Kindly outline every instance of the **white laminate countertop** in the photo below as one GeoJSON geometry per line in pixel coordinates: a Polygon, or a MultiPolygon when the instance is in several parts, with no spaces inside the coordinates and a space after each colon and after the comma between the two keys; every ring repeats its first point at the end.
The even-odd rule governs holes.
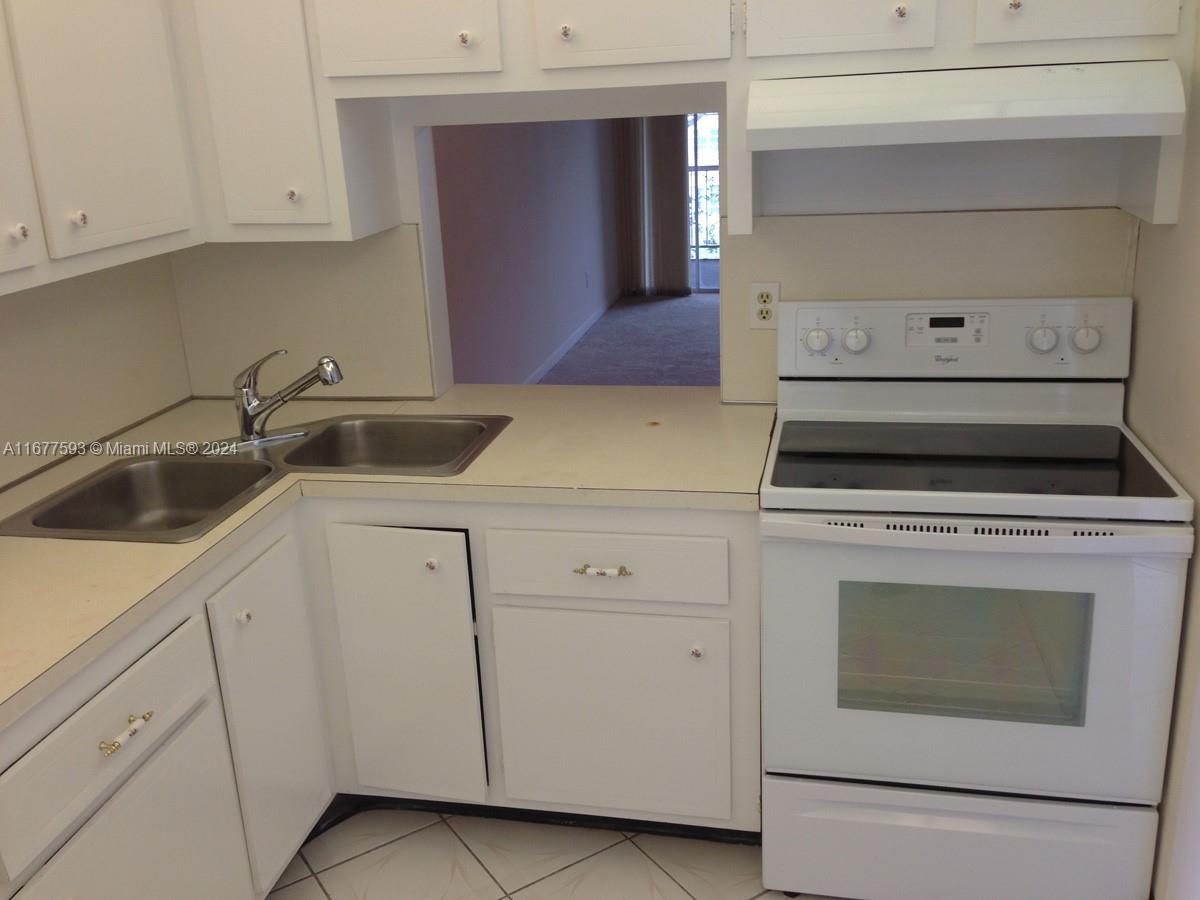
{"type": "MultiPolygon", "coordinates": [[[[198,540],[180,544],[0,537],[0,729],[29,707],[35,681],[42,696],[117,640],[123,616],[132,630],[145,617],[126,615],[269,504],[286,506],[305,494],[315,495],[683,507],[750,511],[758,508],[757,493],[774,417],[774,406],[721,404],[717,388],[459,385],[435,401],[296,400],[280,409],[271,421],[273,429],[340,415],[369,413],[509,415],[514,420],[462,474],[448,478],[304,473],[287,475],[198,540]]],[[[121,442],[219,440],[237,428],[230,400],[190,400],[120,435],[121,442]]],[[[1,519],[112,462],[112,457],[81,455],[0,493],[1,519]]]]}

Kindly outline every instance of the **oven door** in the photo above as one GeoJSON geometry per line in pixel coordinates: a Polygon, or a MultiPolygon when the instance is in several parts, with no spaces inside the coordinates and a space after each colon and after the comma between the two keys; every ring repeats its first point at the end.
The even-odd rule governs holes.
{"type": "Polygon", "coordinates": [[[1160,797],[1175,678],[1186,564],[1192,545],[1191,527],[976,519],[763,513],[763,753],[767,773],[818,776],[1153,804],[1160,797]]]}

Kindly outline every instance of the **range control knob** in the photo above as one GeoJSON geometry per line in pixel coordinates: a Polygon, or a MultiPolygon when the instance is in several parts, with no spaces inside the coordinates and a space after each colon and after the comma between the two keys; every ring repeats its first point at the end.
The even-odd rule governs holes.
{"type": "Polygon", "coordinates": [[[1058,343],[1058,332],[1052,328],[1043,326],[1032,329],[1028,338],[1030,348],[1040,354],[1048,353],[1055,349],[1058,343]]]}
{"type": "Polygon", "coordinates": [[[1080,353],[1091,353],[1099,347],[1102,341],[1102,335],[1098,328],[1088,326],[1084,326],[1074,330],[1071,337],[1072,347],[1080,353]]]}
{"type": "Polygon", "coordinates": [[[862,328],[852,328],[845,332],[843,339],[843,346],[850,353],[855,354],[859,354],[863,352],[869,347],[871,340],[869,332],[862,328]]]}
{"type": "Polygon", "coordinates": [[[822,352],[830,346],[831,340],[830,334],[826,329],[820,328],[813,328],[808,330],[804,337],[804,341],[805,345],[811,352],[818,353],[822,352]]]}

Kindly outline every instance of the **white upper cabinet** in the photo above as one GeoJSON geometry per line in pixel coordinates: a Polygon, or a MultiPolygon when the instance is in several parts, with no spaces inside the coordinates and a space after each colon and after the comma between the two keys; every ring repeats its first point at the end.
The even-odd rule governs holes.
{"type": "Polygon", "coordinates": [[[341,0],[314,0],[323,72],[330,76],[389,75],[499,71],[501,67],[498,0],[357,0],[353,4],[341,0]]]}
{"type": "Polygon", "coordinates": [[[536,41],[541,68],[579,67],[729,58],[731,54],[731,6],[728,0],[638,0],[534,0],[536,41]]]}
{"type": "Polygon", "coordinates": [[[750,57],[814,53],[866,51],[932,47],[936,39],[937,0],[818,0],[746,0],[747,53],[750,57]]]}
{"type": "Polygon", "coordinates": [[[42,0],[7,0],[12,41],[50,256],[62,257],[188,229],[192,223],[190,175],[162,0],[73,0],[67,4],[42,0]]]}
{"type": "Polygon", "coordinates": [[[26,267],[46,259],[46,250],[29,155],[7,36],[4,16],[0,14],[0,123],[0,170],[4,171],[0,183],[0,272],[26,267]]]}
{"type": "Polygon", "coordinates": [[[976,39],[979,43],[1174,34],[1179,30],[1180,0],[977,0],[976,39]]]}
{"type": "Polygon", "coordinates": [[[274,883],[333,796],[323,717],[318,697],[320,689],[303,572],[296,538],[290,533],[272,545],[207,601],[207,605],[254,883],[259,892],[266,892],[274,883]]]}
{"type": "Polygon", "coordinates": [[[332,523],[326,528],[358,780],[365,786],[475,802],[485,801],[487,785],[466,536],[461,532],[332,523]]]}
{"type": "Polygon", "coordinates": [[[202,0],[195,5],[204,76],[228,221],[232,223],[327,223],[330,219],[326,176],[312,84],[302,0],[202,0]]]}

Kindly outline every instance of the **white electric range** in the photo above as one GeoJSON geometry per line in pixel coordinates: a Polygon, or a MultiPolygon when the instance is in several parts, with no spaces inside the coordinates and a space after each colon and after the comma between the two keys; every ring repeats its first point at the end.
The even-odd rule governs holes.
{"type": "Polygon", "coordinates": [[[781,304],[779,312],[779,415],[761,488],[763,556],[763,878],[767,888],[855,898],[1078,898],[1125,900],[1148,895],[1172,704],[1187,563],[1193,549],[1192,500],[1123,423],[1124,381],[1129,371],[1132,301],[1125,297],[1058,300],[891,301],[781,304]]]}

